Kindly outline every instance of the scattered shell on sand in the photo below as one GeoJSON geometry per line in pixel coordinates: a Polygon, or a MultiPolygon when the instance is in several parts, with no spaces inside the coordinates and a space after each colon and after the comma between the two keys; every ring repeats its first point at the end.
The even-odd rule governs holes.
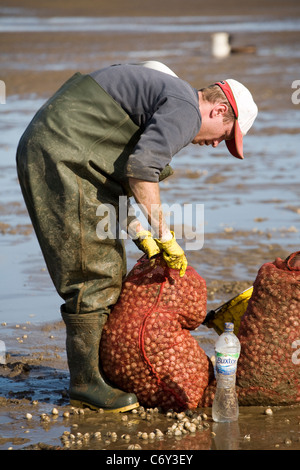
{"type": "MultiPolygon", "coordinates": [[[[141,444],[145,443],[167,438],[172,437],[177,440],[188,434],[193,434],[202,429],[202,431],[210,426],[207,421],[208,417],[205,413],[200,414],[195,411],[190,410],[183,412],[178,412],[170,411],[165,414],[168,420],[172,420],[172,424],[164,432],[158,428],[154,428],[147,431],[138,431],[136,435],[127,433],[119,435],[113,430],[107,430],[104,435],[99,431],[92,433],[84,433],[76,432],[77,425],[72,425],[73,432],[65,431],[60,438],[63,446],[67,448],[74,446],[79,448],[88,444],[92,440],[102,441],[102,445],[108,446],[119,439],[128,442],[135,438],[139,439],[141,443],[133,443],[128,446],[128,450],[137,450],[142,449],[141,444]]],[[[141,420],[151,420],[159,411],[157,408],[151,409],[140,408],[131,411],[131,414],[138,415],[141,420]]],[[[128,414],[121,415],[121,422],[128,428],[131,421],[128,414]]],[[[78,414],[78,409],[73,408],[70,414],[78,414]]]]}

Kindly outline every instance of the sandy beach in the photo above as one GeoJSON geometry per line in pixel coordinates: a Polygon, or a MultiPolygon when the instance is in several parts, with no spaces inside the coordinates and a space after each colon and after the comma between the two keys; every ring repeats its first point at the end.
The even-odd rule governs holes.
{"type": "MultiPolygon", "coordinates": [[[[130,445],[149,451],[195,452],[201,450],[298,450],[300,446],[300,406],[274,407],[271,414],[266,414],[266,407],[241,407],[239,421],[231,425],[222,426],[212,422],[210,408],[196,410],[202,424],[196,433],[176,437],[168,435],[167,430],[178,418],[155,410],[117,415],[71,409],[68,399],[68,371],[65,350],[65,329],[59,314],[60,301],[51,283],[22,198],[15,169],[15,152],[18,141],[34,113],[63,82],[78,70],[85,73],[111,64],[153,59],[162,61],[193,86],[200,88],[220,79],[232,77],[247,84],[260,108],[257,122],[245,140],[246,159],[240,164],[229,157],[224,146],[212,149],[185,148],[174,160],[175,174],[161,188],[162,200],[168,204],[173,202],[203,204],[205,209],[204,242],[202,249],[188,252],[188,261],[206,280],[208,288],[208,309],[212,309],[251,286],[261,265],[299,250],[300,210],[299,160],[300,104],[299,94],[300,24],[300,4],[296,0],[280,1],[256,0],[247,5],[235,0],[226,2],[205,2],[197,0],[153,2],[124,1],[36,1],[6,0],[0,6],[1,69],[0,78],[5,85],[5,103],[0,104],[1,151],[0,226],[1,299],[0,316],[0,338],[6,346],[6,362],[0,365],[0,450],[86,450],[127,451],[130,445]],[[224,60],[211,56],[212,34],[220,31],[230,32],[235,51],[224,60]],[[65,446],[64,433],[76,436],[69,446],[65,446]],[[160,429],[164,437],[148,438],[154,429],[160,429]]],[[[217,334],[202,325],[193,333],[207,354],[212,354],[217,334]]],[[[132,267],[140,255],[128,240],[128,270],[132,267]]]]}

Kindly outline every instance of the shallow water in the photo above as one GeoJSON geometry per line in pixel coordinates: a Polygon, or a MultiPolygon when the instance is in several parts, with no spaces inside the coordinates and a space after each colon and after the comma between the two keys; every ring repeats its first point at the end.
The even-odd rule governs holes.
{"type": "MultiPolygon", "coordinates": [[[[71,416],[68,421],[61,417],[67,403],[68,374],[65,351],[65,333],[63,325],[45,323],[60,320],[59,309],[61,302],[53,287],[27,214],[18,183],[15,166],[15,153],[18,141],[34,113],[65,79],[76,70],[87,72],[112,63],[152,59],[164,61],[178,74],[198,87],[230,76],[248,84],[258,102],[259,114],[254,126],[245,140],[245,161],[240,161],[230,157],[223,143],[216,149],[187,146],[173,160],[174,176],[161,185],[162,200],[167,206],[192,204],[193,216],[187,215],[191,231],[204,232],[204,246],[198,249],[195,244],[187,253],[189,261],[207,281],[209,288],[208,308],[232,297],[232,286],[240,280],[240,291],[252,283],[261,264],[299,248],[300,212],[299,158],[300,104],[292,104],[292,83],[299,78],[300,19],[296,16],[265,15],[150,17],[80,17],[38,17],[35,11],[24,8],[0,8],[0,32],[4,35],[0,63],[7,87],[6,104],[0,104],[0,263],[1,272],[0,295],[0,320],[8,325],[1,326],[0,337],[4,338],[12,363],[31,364],[29,372],[10,371],[9,376],[1,374],[1,389],[6,399],[1,403],[0,418],[1,430],[0,449],[21,448],[41,442],[56,446],[61,444],[59,436],[66,430],[86,432],[118,430],[118,442],[91,442],[85,448],[111,450],[128,448],[120,437],[123,432],[131,432],[131,442],[141,443],[137,436],[137,430],[166,429],[170,423],[161,413],[152,423],[129,415],[130,428],[117,416],[104,417],[95,413],[71,416]],[[255,54],[233,54],[224,61],[211,57],[211,34],[220,30],[232,33],[235,46],[255,44],[255,54]],[[59,416],[46,423],[40,422],[40,413],[45,412],[50,415],[54,405],[59,408],[59,416]],[[195,216],[197,205],[204,207],[204,226],[195,216]],[[26,411],[32,414],[32,420],[25,420],[26,411]],[[32,399],[40,400],[38,405],[33,405],[32,399]]],[[[265,416],[263,407],[245,407],[240,410],[239,422],[228,430],[211,422],[209,409],[209,427],[205,433],[201,432],[178,439],[142,443],[143,449],[161,450],[206,449],[299,449],[299,408],[278,407],[272,416],[265,416]]],[[[201,326],[194,334],[208,355],[212,355],[216,332],[201,326]]],[[[140,255],[133,244],[127,241],[128,270],[140,255]]],[[[171,222],[176,225],[176,233],[180,233],[182,220],[179,213],[171,222]]],[[[179,241],[185,246],[187,239],[179,241]]]]}
{"type": "MultiPolygon", "coordinates": [[[[157,17],[138,17],[133,19],[116,17],[105,18],[67,17],[37,18],[24,10],[1,8],[0,27],[2,31],[16,32],[85,33],[98,32],[100,38],[110,32],[126,34],[129,39],[142,32],[146,36],[160,35],[159,47],[147,41],[135,49],[115,48],[109,51],[110,58],[123,61],[153,58],[167,61],[176,71],[185,65],[184,58],[188,51],[193,62],[194,51],[202,50],[200,60],[205,67],[212,66],[205,72],[209,77],[217,63],[223,68],[223,62],[212,60],[207,48],[211,33],[220,30],[243,33],[243,40],[253,39],[259,33],[260,41],[256,54],[231,58],[229,66],[233,75],[240,72],[240,67],[254,87],[272,75],[273,80],[280,79],[286,83],[285,107],[264,103],[253,128],[244,143],[245,161],[239,161],[229,155],[223,142],[217,149],[188,146],[173,158],[174,176],[161,185],[162,202],[170,209],[175,202],[183,209],[170,220],[179,229],[183,222],[184,204],[188,204],[192,212],[187,214],[185,225],[191,230],[182,233],[195,238],[195,231],[202,236],[202,244],[189,243],[189,262],[209,280],[223,275],[200,255],[208,248],[224,253],[237,249],[235,266],[231,273],[231,279],[252,279],[253,275],[239,258],[241,251],[263,244],[267,246],[271,243],[288,249],[299,244],[300,193],[299,178],[299,105],[291,106],[292,83],[297,77],[299,48],[288,42],[273,43],[270,33],[299,32],[300,18],[258,18],[254,16],[218,17],[157,17]],[[172,43],[170,33],[180,33],[180,40],[172,43]],[[240,238],[238,232],[244,233],[240,238]]],[[[34,233],[29,234],[30,222],[22,198],[15,169],[15,152],[19,138],[34,114],[45,100],[37,94],[22,96],[7,94],[6,104],[0,105],[1,158],[0,162],[1,176],[0,199],[2,228],[0,263],[4,276],[0,287],[2,319],[15,322],[30,318],[40,321],[58,319],[60,302],[49,278],[34,233]]],[[[1,55],[1,66],[17,73],[21,70],[53,71],[67,68],[71,70],[91,69],[109,58],[106,48],[91,48],[89,55],[69,47],[67,54],[59,49],[45,50],[37,44],[32,49],[1,55]]],[[[139,255],[132,243],[126,242],[129,270],[139,255]]]]}
{"type": "Polygon", "coordinates": [[[59,17],[43,18],[31,16],[17,16],[22,11],[15,9],[16,16],[10,16],[13,11],[8,11],[4,8],[0,9],[0,13],[7,14],[1,18],[0,24],[2,32],[71,32],[91,31],[104,32],[126,32],[130,33],[141,32],[149,34],[180,33],[206,33],[219,32],[221,27],[222,31],[234,33],[239,32],[273,32],[300,31],[300,20],[297,18],[272,18],[263,16],[259,18],[252,16],[247,17],[239,15],[227,17],[203,16],[135,17],[133,22],[133,17],[120,17],[116,16],[103,18],[99,17],[95,18],[87,16],[81,17],[59,17]]]}
{"type": "MultiPolygon", "coordinates": [[[[177,173],[162,185],[162,201],[171,208],[175,201],[182,209],[184,204],[189,204],[192,208],[194,216],[188,216],[188,226],[202,221],[201,217],[195,220],[198,205],[204,209],[204,226],[194,227],[193,232],[203,233],[204,246],[206,246],[205,235],[210,233],[242,231],[255,233],[259,230],[268,235],[260,239],[261,243],[291,244],[297,244],[299,240],[300,197],[299,174],[300,161],[297,152],[300,137],[296,134],[289,135],[287,130],[295,128],[295,113],[286,113],[283,132],[268,135],[268,125],[273,129],[274,122],[278,122],[279,117],[271,113],[261,114],[256,123],[257,135],[249,135],[245,149],[246,159],[242,162],[236,161],[225,153],[222,143],[217,150],[204,149],[199,157],[199,149],[192,145],[181,151],[173,160],[173,166],[177,173]]],[[[20,227],[16,234],[5,234],[1,236],[1,263],[4,274],[1,284],[1,317],[7,321],[19,321],[30,318],[45,320],[57,319],[59,314],[59,301],[46,271],[34,234],[22,236],[20,227]]],[[[0,124],[0,132],[4,137],[2,142],[0,203],[3,208],[1,222],[13,227],[30,224],[17,181],[15,169],[15,150],[19,137],[35,111],[43,102],[35,98],[24,100],[13,97],[8,98],[0,124]]],[[[224,250],[232,244],[232,240],[217,239],[212,243],[216,249],[220,245],[224,250]]],[[[128,241],[129,269],[138,253],[128,241]]],[[[192,238],[190,245],[189,259],[194,260],[194,249],[198,252],[202,245],[194,244],[192,238]]],[[[174,224],[180,224],[184,212],[177,212],[177,220],[175,212],[174,224]]],[[[201,262],[195,264],[191,262],[197,270],[202,269],[201,262]]]]}

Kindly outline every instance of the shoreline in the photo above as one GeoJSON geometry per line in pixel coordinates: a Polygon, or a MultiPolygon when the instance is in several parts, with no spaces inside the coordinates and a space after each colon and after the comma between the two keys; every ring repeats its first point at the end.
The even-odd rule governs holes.
{"type": "MultiPolygon", "coordinates": [[[[5,163],[2,167],[3,186],[0,195],[0,230],[2,253],[0,260],[4,275],[2,284],[1,337],[7,348],[7,363],[0,365],[0,450],[66,450],[62,437],[66,433],[101,433],[101,439],[71,444],[69,450],[103,450],[116,453],[127,449],[131,444],[152,452],[195,452],[195,459],[198,450],[300,450],[300,406],[274,407],[272,416],[265,413],[266,406],[241,407],[238,423],[225,431],[212,422],[210,408],[195,410],[206,424],[194,434],[187,434],[178,438],[165,434],[178,418],[141,410],[138,414],[112,415],[71,408],[68,401],[68,371],[65,348],[65,329],[59,313],[59,297],[53,290],[20,193],[13,167],[16,144],[34,109],[33,99],[46,100],[77,68],[85,73],[112,63],[147,59],[152,55],[168,65],[196,88],[232,73],[251,88],[259,105],[259,123],[246,141],[248,156],[242,166],[225,158],[221,147],[211,155],[208,148],[198,161],[195,150],[178,156],[176,174],[170,185],[163,185],[162,196],[171,203],[175,200],[204,202],[207,212],[208,227],[204,249],[191,254],[190,263],[207,280],[209,309],[215,308],[251,285],[259,268],[263,263],[299,250],[299,171],[297,137],[300,131],[296,105],[291,102],[292,82],[298,78],[299,31],[244,31],[240,28],[233,35],[233,44],[238,47],[254,44],[256,51],[251,54],[231,54],[225,61],[211,58],[211,32],[165,32],[161,33],[81,31],[0,32],[2,48],[0,79],[6,82],[7,103],[3,109],[8,116],[1,129],[3,133],[1,148],[5,163]],[[158,428],[163,432],[163,439],[141,439],[139,433],[152,432],[158,428]],[[24,107],[18,107],[18,98],[28,100],[24,107]],[[53,309],[57,309],[57,320],[52,320],[53,309]],[[24,321],[14,321],[14,315],[19,318],[24,316],[24,321]],[[116,440],[111,436],[112,431],[117,433],[116,440]],[[122,435],[129,435],[129,441],[123,439],[122,435]],[[10,107],[12,96],[16,105],[10,107]]],[[[192,0],[155,1],[145,4],[136,0],[122,2],[79,0],[60,2],[56,0],[27,0],[25,9],[23,0],[7,0],[0,10],[1,17],[28,18],[35,17],[46,18],[83,17],[124,18],[150,17],[154,26],[155,18],[186,17],[233,18],[232,25],[244,17],[263,23],[284,18],[300,19],[300,2],[275,0],[270,8],[268,0],[242,4],[237,0],[209,3],[192,0]]],[[[216,335],[202,325],[195,333],[201,347],[212,351],[216,335]]],[[[129,266],[133,264],[138,255],[129,249],[129,266]]]]}
{"type": "Polygon", "coordinates": [[[35,0],[27,0],[25,9],[22,0],[10,0],[7,4],[2,6],[2,8],[15,9],[21,9],[28,17],[33,11],[40,16],[101,16],[105,17],[118,16],[128,17],[143,16],[153,17],[164,16],[212,16],[253,15],[265,15],[270,16],[270,14],[280,17],[283,15],[292,15],[300,13],[300,6],[293,0],[286,0],[283,5],[282,0],[273,0],[271,9],[268,0],[261,1],[254,0],[246,5],[236,0],[227,0],[225,9],[223,2],[213,2],[213,4],[197,0],[185,0],[183,8],[181,0],[166,1],[162,3],[160,0],[154,0],[150,3],[146,3],[135,0],[126,0],[126,2],[103,0],[98,4],[92,0],[85,0],[84,5],[81,0],[66,1],[62,3],[58,0],[43,0],[40,3],[35,0]]]}

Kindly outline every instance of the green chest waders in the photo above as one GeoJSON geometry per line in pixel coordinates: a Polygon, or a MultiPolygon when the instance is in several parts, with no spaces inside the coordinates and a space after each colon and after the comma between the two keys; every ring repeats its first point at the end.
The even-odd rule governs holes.
{"type": "Polygon", "coordinates": [[[128,156],[140,137],[140,130],[116,102],[90,77],[78,73],[71,77],[37,113],[20,140],[17,155],[18,174],[23,194],[49,273],[58,292],[65,302],[62,308],[62,315],[67,327],[67,353],[70,372],[70,396],[74,403],[114,410],[130,409],[138,405],[135,395],[121,392],[109,386],[99,371],[99,347],[102,329],[112,306],[116,303],[120,293],[123,277],[126,273],[126,259],[122,241],[118,238],[99,239],[96,229],[100,218],[97,214],[104,203],[118,209],[119,197],[126,194],[127,181],[123,172],[128,156]]]}
{"type": "Polygon", "coordinates": [[[118,104],[90,77],[76,74],[39,110],[22,137],[18,149],[17,159],[20,182],[31,219],[41,247],[50,275],[59,294],[65,300],[64,311],[71,313],[87,313],[106,310],[117,301],[122,283],[122,276],[126,274],[126,260],[122,244],[116,231],[116,238],[98,239],[97,226],[101,220],[101,203],[115,207],[118,216],[119,196],[125,195],[127,182],[123,172],[128,157],[139,137],[140,131],[118,104]]]}

